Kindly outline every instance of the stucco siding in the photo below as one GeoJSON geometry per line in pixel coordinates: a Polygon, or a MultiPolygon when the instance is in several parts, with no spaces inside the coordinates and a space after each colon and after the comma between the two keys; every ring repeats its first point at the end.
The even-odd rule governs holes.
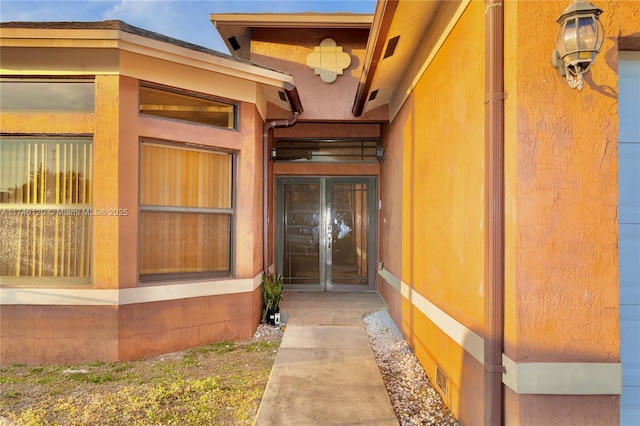
{"type": "Polygon", "coordinates": [[[150,355],[172,352],[206,344],[214,341],[250,338],[255,330],[252,299],[252,293],[242,293],[216,296],[183,299],[150,303],[125,305],[120,307],[118,312],[119,320],[118,332],[119,338],[119,359],[127,360],[139,358],[150,355]]]}
{"type": "MultiPolygon", "coordinates": [[[[476,22],[483,22],[484,5],[480,1],[470,5],[429,66],[385,133],[386,160],[382,165],[380,256],[386,269],[419,295],[471,330],[479,333],[483,328],[484,218],[484,27],[476,22]]],[[[444,397],[454,414],[464,423],[473,424],[482,408],[482,365],[417,309],[412,300],[402,297],[400,319],[396,313],[398,306],[389,307],[428,375],[434,382],[437,363],[449,378],[449,391],[444,397]]],[[[393,292],[382,278],[383,295],[393,292]]],[[[388,304],[395,299],[387,296],[388,304]]]]}
{"type": "MultiPolygon", "coordinates": [[[[506,120],[509,124],[505,142],[510,178],[507,191],[507,252],[512,253],[506,266],[508,283],[515,286],[512,296],[513,306],[509,316],[515,325],[508,329],[506,346],[509,354],[517,360],[538,361],[618,361],[618,328],[617,193],[617,139],[616,94],[617,48],[615,37],[606,37],[602,50],[586,78],[584,91],[572,90],[545,59],[548,53],[538,48],[540,39],[554,40],[555,26],[535,25],[532,15],[549,20],[566,6],[563,2],[519,2],[507,6],[508,19],[506,33],[515,34],[508,56],[514,62],[508,70],[506,120]]],[[[616,12],[615,2],[599,2],[598,6],[605,10],[601,18],[608,34],[616,34],[616,27],[625,32],[637,31],[638,27],[631,10],[616,12]]],[[[639,10],[637,5],[628,4],[628,8],[639,10]]]]}
{"type": "Polygon", "coordinates": [[[505,424],[513,425],[576,426],[590,426],[619,425],[619,417],[618,398],[614,396],[588,395],[572,395],[559,397],[554,395],[517,395],[509,389],[505,389],[505,424]]]}
{"type": "Polygon", "coordinates": [[[118,309],[114,306],[57,306],[5,305],[0,308],[0,364],[5,365],[13,363],[31,364],[54,363],[75,363],[89,360],[116,361],[118,354],[118,309]]]}
{"type": "Polygon", "coordinates": [[[403,185],[403,264],[402,279],[414,289],[471,329],[481,329],[483,313],[484,188],[484,86],[477,83],[484,81],[483,54],[484,28],[476,23],[483,18],[484,7],[478,2],[472,2],[419,82],[411,96],[409,120],[404,126],[403,185]]]}
{"type": "MultiPolygon", "coordinates": [[[[505,2],[505,288],[505,355],[515,369],[506,374],[523,373],[536,361],[542,370],[564,364],[580,369],[594,362],[612,374],[619,374],[617,211],[617,60],[619,45],[634,46],[640,5],[629,2],[598,2],[607,37],[581,92],[570,88],[549,61],[556,30],[555,19],[567,6],[566,2],[505,2]]],[[[380,286],[393,314],[431,379],[437,362],[451,379],[450,407],[463,423],[475,424],[482,418],[483,405],[472,396],[482,392],[482,371],[480,358],[467,349],[452,363],[450,346],[465,346],[463,341],[450,341],[451,334],[432,333],[429,315],[422,320],[412,296],[419,295],[469,331],[483,338],[484,272],[484,99],[484,2],[472,0],[384,134],[384,144],[389,154],[382,166],[380,256],[385,268],[380,275],[380,286]],[[398,200],[397,189],[402,188],[401,205],[385,206],[385,199],[398,200]],[[391,231],[396,223],[402,226],[401,237],[391,231]],[[401,243],[401,256],[392,248],[401,243]],[[404,295],[399,303],[396,291],[404,295]]],[[[506,378],[505,420],[507,424],[616,424],[620,402],[615,390],[620,377],[612,377],[606,386],[589,390],[602,395],[570,396],[580,389],[549,395],[516,394],[506,378]]],[[[553,380],[544,386],[553,388],[553,380]]]]}

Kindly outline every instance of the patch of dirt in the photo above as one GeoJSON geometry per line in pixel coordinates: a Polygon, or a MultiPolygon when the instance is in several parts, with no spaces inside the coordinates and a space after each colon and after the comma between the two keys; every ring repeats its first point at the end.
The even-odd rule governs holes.
{"type": "Polygon", "coordinates": [[[97,362],[74,365],[50,365],[36,366],[14,365],[0,367],[0,424],[32,425],[49,424],[82,425],[126,424],[234,424],[251,424],[255,418],[282,336],[281,329],[262,324],[252,339],[213,343],[205,346],[135,361],[107,363],[97,362]]]}

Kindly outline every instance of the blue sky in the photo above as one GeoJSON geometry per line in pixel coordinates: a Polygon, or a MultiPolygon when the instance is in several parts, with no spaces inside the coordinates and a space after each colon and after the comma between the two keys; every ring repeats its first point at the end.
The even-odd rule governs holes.
{"type": "Polygon", "coordinates": [[[0,0],[0,22],[19,21],[96,21],[118,19],[135,26],[213,49],[225,53],[229,53],[210,20],[209,13],[285,13],[313,11],[318,12],[339,12],[374,13],[376,0],[326,0],[312,1],[278,0],[274,1],[266,0],[251,1],[247,0],[87,0],[65,1],[51,0],[47,1],[35,0],[0,0]]]}

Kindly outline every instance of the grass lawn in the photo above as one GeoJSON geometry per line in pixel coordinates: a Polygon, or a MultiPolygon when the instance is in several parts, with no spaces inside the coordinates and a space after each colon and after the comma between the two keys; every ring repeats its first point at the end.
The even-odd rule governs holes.
{"type": "Polygon", "coordinates": [[[0,424],[32,425],[192,425],[251,424],[255,418],[275,357],[281,339],[272,336],[268,339],[217,343],[180,352],[135,361],[107,363],[99,362],[74,365],[58,365],[36,366],[14,365],[0,367],[0,424]]]}

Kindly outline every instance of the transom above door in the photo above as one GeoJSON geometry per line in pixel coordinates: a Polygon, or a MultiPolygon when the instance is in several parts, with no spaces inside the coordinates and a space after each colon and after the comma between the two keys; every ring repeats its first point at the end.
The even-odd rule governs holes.
{"type": "Polygon", "coordinates": [[[373,290],[375,282],[376,238],[376,177],[278,177],[277,182],[277,219],[276,270],[283,275],[285,288],[315,290],[373,290]]]}

